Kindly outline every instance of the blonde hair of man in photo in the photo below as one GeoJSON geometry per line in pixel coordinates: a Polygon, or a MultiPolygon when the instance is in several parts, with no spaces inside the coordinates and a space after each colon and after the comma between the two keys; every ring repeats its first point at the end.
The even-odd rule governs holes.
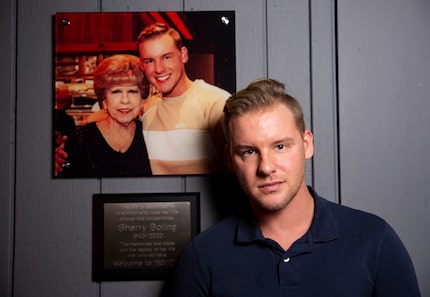
{"type": "Polygon", "coordinates": [[[223,109],[226,100],[230,95],[227,91],[207,83],[201,79],[191,80],[186,73],[185,65],[189,59],[188,50],[183,44],[180,34],[174,29],[162,23],[153,23],[142,30],[137,40],[137,44],[142,68],[148,81],[163,95],[162,99],[154,106],[145,112],[142,118],[143,130],[153,174],[175,175],[180,174],[197,174],[220,173],[226,171],[223,152],[225,141],[222,127],[223,109]]]}

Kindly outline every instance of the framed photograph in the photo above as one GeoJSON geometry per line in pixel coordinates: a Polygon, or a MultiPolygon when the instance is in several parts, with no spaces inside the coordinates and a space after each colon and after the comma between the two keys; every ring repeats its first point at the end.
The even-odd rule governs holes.
{"type": "Polygon", "coordinates": [[[223,164],[223,150],[225,139],[217,119],[221,118],[225,99],[236,90],[235,11],[193,11],[189,12],[175,11],[148,11],[141,12],[57,12],[54,17],[54,33],[53,84],[55,97],[53,101],[53,178],[98,177],[134,177],[160,175],[195,175],[224,173],[226,168],[223,164]],[[118,81],[126,82],[125,76],[132,77],[127,83],[136,87],[133,92],[139,91],[142,101],[114,106],[114,95],[109,96],[108,90],[123,86],[118,81]],[[152,36],[142,42],[158,42],[157,47],[160,51],[156,51],[152,44],[143,46],[137,42],[144,32],[160,31],[163,26],[167,27],[164,39],[152,36]],[[180,85],[175,79],[186,76],[194,83],[191,91],[179,94],[166,87],[180,85]],[[165,105],[158,103],[183,96],[186,100],[173,110],[165,105]],[[175,61],[174,68],[165,61],[175,61]],[[138,83],[139,71],[144,73],[138,83]]]}
{"type": "Polygon", "coordinates": [[[199,193],[195,192],[185,193],[128,194],[93,194],[93,280],[98,282],[105,281],[143,280],[166,279],[173,270],[182,253],[190,241],[200,230],[199,193]]]}

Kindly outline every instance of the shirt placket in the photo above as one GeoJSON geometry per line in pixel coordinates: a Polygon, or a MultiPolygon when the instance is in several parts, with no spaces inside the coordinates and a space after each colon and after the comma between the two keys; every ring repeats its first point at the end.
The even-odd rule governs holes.
{"type": "Polygon", "coordinates": [[[306,240],[302,238],[302,239],[293,244],[282,256],[278,264],[279,279],[279,283],[281,287],[292,287],[299,286],[302,280],[301,279],[302,275],[303,274],[299,273],[300,269],[300,260],[301,256],[311,252],[310,243],[306,240]]]}

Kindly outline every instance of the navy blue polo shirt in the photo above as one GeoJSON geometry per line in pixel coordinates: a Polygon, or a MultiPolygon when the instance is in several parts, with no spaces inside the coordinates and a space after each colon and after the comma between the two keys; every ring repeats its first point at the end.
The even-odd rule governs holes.
{"type": "Polygon", "coordinates": [[[173,288],[173,295],[192,297],[205,296],[272,297],[276,296],[315,297],[330,297],[341,296],[353,297],[402,296],[415,297],[420,295],[413,265],[403,244],[392,228],[382,219],[374,215],[333,203],[319,196],[309,187],[315,201],[315,213],[310,229],[286,251],[274,241],[264,237],[252,215],[232,215],[194,238],[183,255],[177,267],[173,288]]]}

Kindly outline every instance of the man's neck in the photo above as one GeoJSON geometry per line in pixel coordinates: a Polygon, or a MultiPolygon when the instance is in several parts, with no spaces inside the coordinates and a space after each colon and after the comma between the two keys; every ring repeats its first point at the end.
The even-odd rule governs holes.
{"type": "Polygon", "coordinates": [[[257,218],[262,232],[265,237],[275,241],[286,251],[293,243],[304,235],[310,229],[314,214],[314,199],[305,186],[305,191],[301,189],[294,199],[284,208],[278,211],[260,211],[256,213],[257,218]]]}
{"type": "Polygon", "coordinates": [[[194,81],[190,80],[185,74],[185,76],[181,82],[175,87],[175,90],[167,94],[163,94],[163,98],[165,98],[167,99],[171,97],[177,97],[181,96],[187,92],[192,86],[194,81]]]}

